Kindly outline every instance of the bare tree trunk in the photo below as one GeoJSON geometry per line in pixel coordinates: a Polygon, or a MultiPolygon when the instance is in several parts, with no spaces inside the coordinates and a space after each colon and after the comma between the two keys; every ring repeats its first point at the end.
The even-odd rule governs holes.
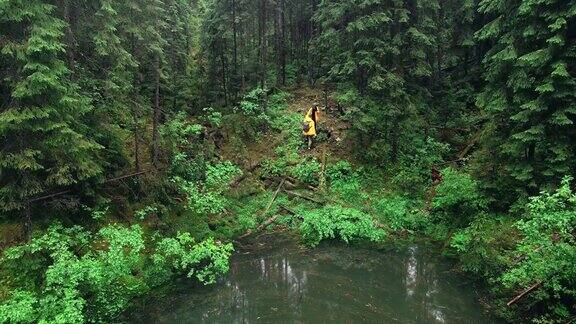
{"type": "Polygon", "coordinates": [[[260,72],[260,83],[262,88],[266,88],[267,63],[267,28],[267,0],[261,0],[260,5],[259,33],[260,39],[260,63],[261,67],[260,72]]]}
{"type": "Polygon", "coordinates": [[[286,60],[285,37],[285,5],[284,0],[278,0],[276,10],[276,15],[275,24],[277,44],[276,43],[277,51],[277,83],[285,86],[286,80],[286,60]]]}
{"type": "Polygon", "coordinates": [[[398,133],[398,118],[394,118],[391,133],[391,160],[392,162],[396,162],[398,157],[399,134],[398,133]]]}
{"type": "Polygon", "coordinates": [[[24,234],[26,239],[29,240],[31,236],[32,232],[32,226],[31,211],[31,207],[29,202],[27,202],[25,206],[25,212],[24,210],[25,215],[24,224],[24,234]]]}
{"type": "MultiPolygon", "coordinates": [[[[139,172],[141,170],[140,165],[140,141],[139,118],[139,112],[138,99],[137,101],[139,95],[138,91],[138,87],[140,83],[140,79],[139,70],[134,71],[133,89],[132,110],[133,128],[133,132],[135,168],[135,172],[139,172]]],[[[133,41],[133,52],[135,57],[137,57],[139,53],[137,42],[134,38],[133,41]]]]}
{"type": "Polygon", "coordinates": [[[227,76],[227,72],[226,74],[227,68],[225,56],[225,50],[223,49],[220,56],[222,72],[221,75],[221,80],[223,88],[224,94],[225,107],[226,106],[228,106],[228,93],[227,76]]]}
{"type": "Polygon", "coordinates": [[[232,18],[233,40],[233,58],[234,72],[237,73],[238,69],[238,54],[237,33],[237,15],[236,0],[232,0],[232,18]]]}
{"type": "Polygon", "coordinates": [[[160,116],[160,73],[161,75],[160,66],[160,57],[158,56],[155,63],[156,67],[155,85],[154,106],[152,125],[152,164],[157,167],[158,159],[158,128],[160,116]]]}
{"type": "Polygon", "coordinates": [[[139,149],[140,144],[139,137],[140,137],[138,115],[138,103],[136,100],[138,93],[136,85],[134,88],[134,99],[132,113],[133,119],[133,123],[134,149],[135,169],[136,173],[140,171],[140,147],[139,149]]]}
{"type": "Polygon", "coordinates": [[[61,4],[63,9],[63,16],[64,20],[68,25],[65,30],[65,37],[67,46],[66,51],[68,63],[70,69],[74,69],[75,61],[75,42],[74,37],[72,31],[72,24],[70,12],[70,5],[69,0],[62,0],[61,4]]]}
{"type": "Polygon", "coordinates": [[[238,42],[237,40],[238,36],[237,15],[236,0],[232,0],[231,3],[232,16],[233,46],[233,56],[232,61],[233,59],[232,65],[233,64],[231,76],[231,88],[230,86],[232,92],[233,98],[232,100],[236,101],[238,95],[239,89],[239,79],[238,56],[238,42]]]}

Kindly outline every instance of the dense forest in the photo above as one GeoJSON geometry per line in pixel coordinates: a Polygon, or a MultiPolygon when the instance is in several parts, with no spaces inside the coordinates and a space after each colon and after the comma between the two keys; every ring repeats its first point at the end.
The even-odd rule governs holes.
{"type": "Polygon", "coordinates": [[[420,239],[435,241],[457,269],[486,291],[489,311],[506,320],[562,323],[576,320],[576,194],[573,182],[576,163],[576,0],[123,0],[0,0],[0,323],[70,323],[115,321],[139,300],[182,275],[208,285],[227,272],[234,246],[259,231],[289,228],[309,247],[326,240],[383,244],[420,239]],[[305,149],[301,123],[304,112],[315,102],[320,106],[321,118],[312,150],[305,149]]]}

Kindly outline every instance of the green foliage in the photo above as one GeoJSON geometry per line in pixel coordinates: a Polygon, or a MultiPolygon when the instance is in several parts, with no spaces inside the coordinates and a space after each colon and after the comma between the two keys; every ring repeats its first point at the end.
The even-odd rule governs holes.
{"type": "Polygon", "coordinates": [[[384,224],[393,231],[401,231],[405,230],[411,233],[415,233],[424,229],[428,224],[429,220],[426,215],[411,208],[413,203],[412,200],[399,196],[378,198],[373,204],[374,214],[381,224],[384,224]]]}
{"type": "Polygon", "coordinates": [[[450,246],[462,265],[463,269],[476,275],[480,275],[487,278],[495,278],[504,270],[508,262],[507,251],[513,247],[516,240],[514,233],[513,222],[505,217],[488,214],[479,214],[468,227],[455,231],[450,239],[450,246]]]}
{"type": "Polygon", "coordinates": [[[576,195],[570,187],[572,177],[565,177],[560,187],[553,193],[542,192],[539,196],[533,197],[527,205],[528,215],[515,224],[522,236],[514,251],[517,261],[501,277],[502,284],[507,288],[524,288],[542,281],[541,291],[528,297],[534,301],[545,301],[550,304],[552,309],[564,311],[557,311],[554,317],[560,320],[566,320],[568,314],[564,307],[570,305],[562,305],[563,301],[574,299],[576,295],[575,287],[576,269],[576,239],[574,235],[576,228],[576,195]]]}
{"type": "Polygon", "coordinates": [[[362,186],[361,176],[357,170],[353,170],[350,164],[345,161],[340,161],[335,164],[328,166],[326,171],[328,180],[330,181],[330,191],[335,194],[342,202],[352,206],[360,206],[364,205],[369,196],[362,186]]]}
{"type": "Polygon", "coordinates": [[[158,212],[158,207],[156,206],[149,205],[135,212],[135,214],[136,218],[142,221],[152,214],[154,214],[158,212]]]}
{"type": "Polygon", "coordinates": [[[339,238],[347,243],[352,241],[361,240],[369,240],[375,242],[381,241],[386,235],[385,231],[376,227],[372,218],[370,215],[356,209],[343,207],[334,205],[328,205],[322,208],[309,211],[303,214],[304,219],[300,226],[300,231],[305,242],[312,246],[318,245],[322,240],[339,238]]]}
{"type": "Polygon", "coordinates": [[[443,181],[436,187],[436,193],[432,201],[432,205],[434,214],[444,220],[450,222],[456,227],[462,227],[468,225],[478,213],[486,209],[487,201],[482,195],[479,190],[478,182],[465,173],[459,172],[451,168],[447,168],[442,170],[443,181]]]}
{"type": "Polygon", "coordinates": [[[191,123],[188,119],[188,116],[183,112],[179,112],[166,122],[160,129],[160,134],[164,142],[164,147],[170,150],[172,154],[182,151],[190,147],[192,141],[203,131],[203,127],[200,125],[191,123]]]}
{"type": "Polygon", "coordinates": [[[405,151],[399,164],[392,168],[393,175],[392,179],[392,183],[405,192],[418,195],[422,195],[425,188],[429,186],[431,182],[431,167],[439,162],[443,161],[443,156],[448,152],[448,145],[438,142],[432,138],[427,138],[426,141],[421,141],[415,140],[411,149],[405,151]]]}
{"type": "Polygon", "coordinates": [[[187,208],[198,214],[216,214],[225,210],[229,204],[228,200],[223,194],[228,188],[228,183],[236,176],[241,174],[241,170],[230,162],[228,161],[212,165],[207,165],[205,173],[202,181],[196,180],[187,180],[185,177],[173,176],[172,181],[179,191],[186,196],[187,208]]]}
{"type": "Polygon", "coordinates": [[[499,0],[484,0],[479,2],[479,10],[488,21],[476,34],[477,39],[493,44],[486,54],[483,61],[485,84],[476,101],[489,118],[486,128],[490,133],[484,139],[484,144],[497,171],[496,178],[503,177],[516,188],[534,193],[539,188],[574,172],[573,127],[576,99],[573,94],[576,81],[575,75],[565,69],[576,56],[571,28],[576,20],[572,3],[560,0],[541,2],[530,0],[507,2],[499,0]]]}
{"type": "Polygon", "coordinates": [[[220,127],[222,124],[222,117],[223,117],[222,113],[217,111],[213,108],[212,107],[208,107],[203,109],[202,120],[208,125],[212,127],[220,127]]]}
{"type": "Polygon", "coordinates": [[[333,181],[345,180],[349,176],[353,174],[353,169],[351,164],[347,161],[343,160],[340,160],[333,164],[329,164],[326,168],[326,172],[328,180],[333,181]]]}
{"type": "Polygon", "coordinates": [[[24,209],[24,201],[55,187],[70,185],[100,176],[102,172],[102,163],[96,157],[103,147],[88,135],[87,116],[93,109],[90,98],[83,95],[78,86],[70,77],[70,70],[61,58],[66,46],[62,40],[67,23],[57,16],[56,6],[37,0],[23,3],[16,1],[4,1],[0,6],[0,34],[5,35],[6,41],[0,42],[0,70],[2,101],[0,113],[0,141],[11,145],[3,145],[0,154],[0,211],[13,211],[24,209]]]}
{"type": "Polygon", "coordinates": [[[240,101],[239,108],[242,114],[255,119],[261,122],[265,122],[267,118],[265,113],[264,106],[266,98],[266,94],[264,90],[260,87],[256,87],[245,94],[242,101],[240,101]]]}
{"type": "Polygon", "coordinates": [[[232,244],[222,244],[210,238],[199,243],[196,243],[189,233],[179,233],[176,238],[163,238],[157,245],[157,252],[152,256],[155,266],[159,266],[164,269],[169,265],[179,273],[185,274],[189,277],[195,277],[201,282],[205,284],[210,284],[215,283],[217,278],[227,272],[229,268],[229,258],[233,248],[232,244]]]}
{"type": "Polygon", "coordinates": [[[8,285],[14,288],[9,298],[0,304],[0,321],[5,322],[40,322],[63,323],[104,322],[113,319],[128,307],[134,298],[143,295],[156,285],[164,283],[172,277],[172,273],[187,273],[205,284],[213,283],[217,277],[228,270],[228,259],[232,250],[231,244],[220,244],[210,239],[196,244],[189,234],[179,234],[177,238],[164,238],[153,247],[154,254],[149,257],[143,231],[139,226],[125,227],[114,225],[102,228],[97,234],[89,233],[79,227],[64,228],[60,225],[54,225],[43,235],[34,239],[27,244],[10,248],[4,252],[0,265],[3,272],[8,274],[8,285]]]}
{"type": "Polygon", "coordinates": [[[318,178],[321,169],[321,165],[314,159],[305,159],[296,165],[290,168],[290,174],[295,178],[303,182],[308,183],[312,185],[317,185],[319,180],[318,178]]]}

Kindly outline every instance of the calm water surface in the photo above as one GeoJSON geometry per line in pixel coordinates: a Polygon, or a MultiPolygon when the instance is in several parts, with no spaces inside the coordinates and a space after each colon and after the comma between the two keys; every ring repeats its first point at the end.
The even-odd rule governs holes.
{"type": "Polygon", "coordinates": [[[207,287],[185,286],[179,291],[150,303],[144,312],[133,314],[130,321],[136,323],[375,323],[491,323],[492,319],[484,315],[475,295],[474,288],[461,278],[451,273],[448,265],[439,256],[439,252],[418,244],[390,251],[379,251],[371,249],[330,244],[323,245],[315,249],[305,249],[291,239],[276,238],[272,240],[254,242],[252,247],[238,253],[232,260],[229,275],[217,284],[207,287]]]}

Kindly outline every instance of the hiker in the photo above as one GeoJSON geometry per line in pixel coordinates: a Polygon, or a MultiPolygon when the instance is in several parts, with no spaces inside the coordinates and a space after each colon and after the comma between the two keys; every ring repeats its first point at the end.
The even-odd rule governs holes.
{"type": "Polygon", "coordinates": [[[319,119],[319,113],[318,104],[313,104],[312,108],[309,109],[304,118],[303,125],[303,134],[307,141],[308,145],[308,149],[311,149],[312,143],[312,138],[317,135],[317,123],[319,119]]]}

